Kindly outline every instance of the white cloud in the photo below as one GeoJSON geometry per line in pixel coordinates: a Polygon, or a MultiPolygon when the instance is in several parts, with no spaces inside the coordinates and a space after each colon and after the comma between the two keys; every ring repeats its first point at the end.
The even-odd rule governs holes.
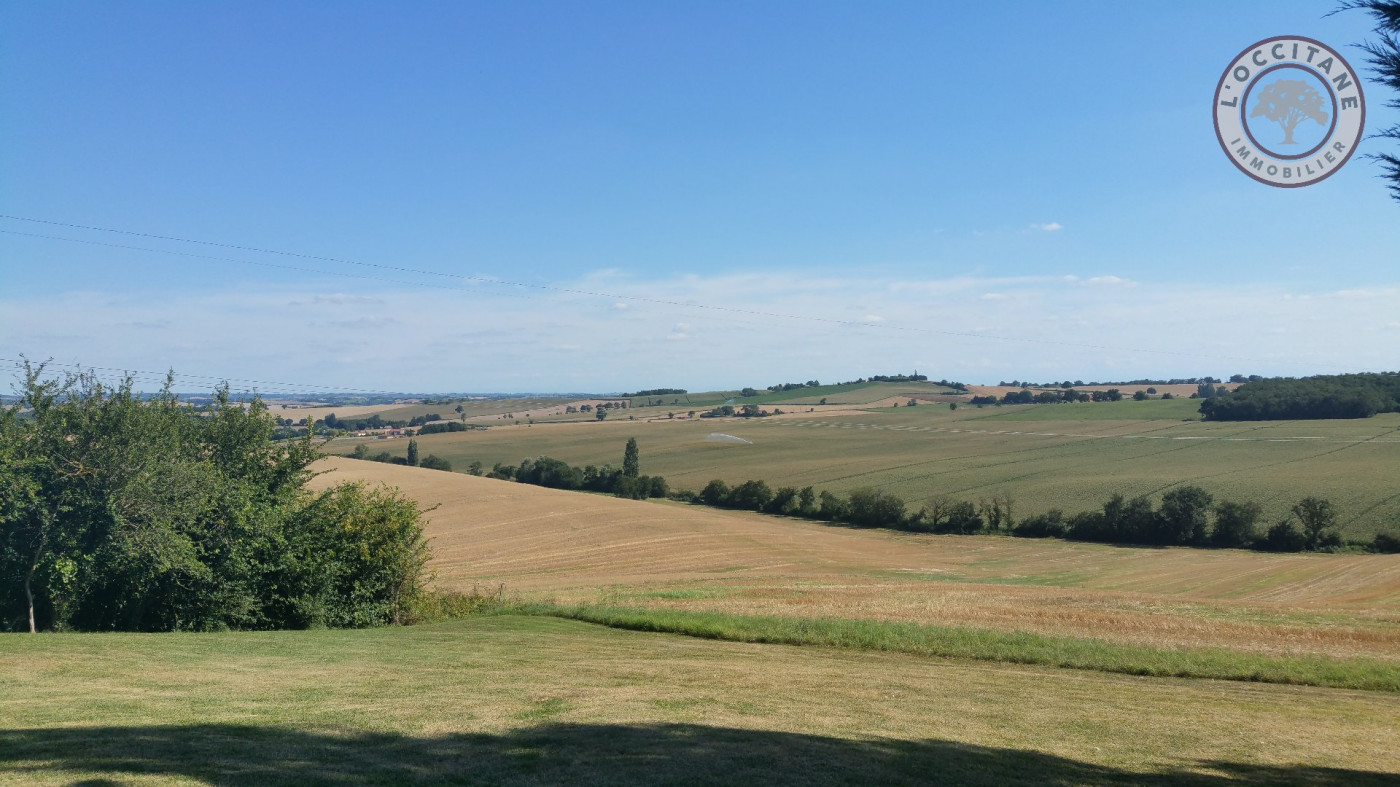
{"type": "Polygon", "coordinates": [[[1029,229],[1047,232],[1054,232],[1063,229],[1063,225],[1057,222],[1049,222],[1047,223],[1033,223],[1029,225],[1029,229]]]}
{"type": "Polygon", "coordinates": [[[609,390],[663,386],[702,388],[768,384],[786,379],[841,379],[908,369],[975,382],[1026,376],[1040,369],[1055,378],[1226,375],[1234,373],[1301,374],[1394,367],[1395,314],[1400,314],[1400,286],[1377,284],[1341,292],[1266,285],[1138,285],[1114,275],[1075,280],[1060,274],[1031,277],[890,278],[823,276],[782,272],[680,277],[661,281],[613,280],[604,299],[550,291],[511,299],[480,293],[401,288],[316,303],[317,293],[288,288],[147,297],[78,291],[49,297],[0,298],[0,357],[28,356],[112,367],[318,384],[334,388],[408,391],[609,390]],[[704,304],[708,309],[631,300],[625,313],[610,308],[621,297],[704,304]],[[1014,320],[1005,315],[1008,302],[1016,303],[1014,320]]]}

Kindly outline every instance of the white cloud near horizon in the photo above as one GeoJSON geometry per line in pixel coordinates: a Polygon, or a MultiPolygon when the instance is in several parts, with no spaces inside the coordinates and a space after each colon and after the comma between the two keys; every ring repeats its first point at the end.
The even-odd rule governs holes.
{"type": "Polygon", "coordinates": [[[156,371],[172,367],[181,374],[318,384],[332,389],[428,392],[545,391],[608,391],[652,387],[714,388],[913,371],[975,383],[1012,379],[1110,379],[1255,373],[1298,375],[1395,367],[1400,335],[1400,285],[1313,292],[1272,285],[1189,285],[1134,282],[1114,276],[960,277],[934,279],[807,276],[793,272],[682,276],[651,282],[604,270],[558,287],[609,293],[604,297],[548,290],[535,295],[400,288],[347,293],[343,285],[192,294],[154,299],[137,295],[90,292],[0,300],[0,356],[156,371]]]}

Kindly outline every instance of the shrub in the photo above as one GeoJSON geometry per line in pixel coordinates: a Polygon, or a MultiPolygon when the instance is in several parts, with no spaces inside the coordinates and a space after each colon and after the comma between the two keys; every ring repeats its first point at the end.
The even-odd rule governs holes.
{"type": "Polygon", "coordinates": [[[842,521],[847,518],[849,511],[849,505],[846,499],[827,490],[823,490],[820,494],[819,499],[818,518],[829,521],[842,521]]]}
{"type": "Polygon", "coordinates": [[[637,499],[640,495],[641,486],[640,479],[625,475],[623,475],[618,478],[613,490],[614,497],[637,499]]]}
{"type": "Polygon", "coordinates": [[[1253,502],[1240,503],[1232,501],[1223,501],[1215,507],[1215,524],[1211,536],[1211,544],[1218,547],[1248,548],[1257,540],[1255,526],[1262,513],[1260,505],[1253,502]]]}
{"type": "Polygon", "coordinates": [[[983,528],[984,524],[973,503],[966,501],[960,501],[953,505],[944,524],[942,532],[964,534],[969,534],[977,532],[983,528]]]}
{"type": "Polygon", "coordinates": [[[1061,509],[1051,509],[1050,511],[1024,519],[1012,529],[1013,535],[1021,537],[1032,538],[1063,537],[1068,529],[1061,509]]]}
{"type": "Polygon", "coordinates": [[[1400,553],[1400,535],[1394,533],[1382,532],[1376,534],[1372,544],[1372,550],[1379,553],[1400,553]]]}
{"type": "Polygon", "coordinates": [[[725,506],[728,502],[730,491],[728,486],[723,480],[715,479],[708,483],[699,494],[699,499],[701,503],[711,506],[725,506]]]}
{"type": "Polygon", "coordinates": [[[653,498],[659,498],[664,499],[669,497],[669,485],[665,478],[661,476],[652,476],[650,479],[650,485],[647,496],[653,498]]]}
{"type": "MultiPolygon", "coordinates": [[[[422,459],[419,466],[424,468],[450,472],[452,469],[450,462],[433,454],[430,454],[422,459]]],[[[477,463],[478,471],[481,464],[477,463]]]]}
{"type": "Polygon", "coordinates": [[[1285,552],[1298,552],[1304,550],[1307,545],[1307,538],[1288,520],[1282,520],[1270,528],[1260,543],[1260,547],[1266,551],[1285,552]]]}
{"type": "Polygon", "coordinates": [[[344,483],[315,495],[306,490],[310,466],[320,455],[309,439],[271,441],[276,425],[262,401],[232,402],[226,387],[216,391],[213,404],[198,416],[166,388],[150,401],[135,395],[128,380],[112,390],[89,375],[73,375],[58,383],[41,380],[43,369],[28,368],[19,408],[0,408],[0,629],[17,620],[32,628],[146,631],[292,628],[314,626],[366,626],[401,621],[422,585],[427,554],[417,505],[391,490],[344,483]]]}
{"type": "Polygon", "coordinates": [[[855,524],[870,526],[898,527],[903,523],[906,515],[904,500],[881,490],[862,488],[850,492],[847,520],[855,524]]]}
{"type": "Polygon", "coordinates": [[[750,480],[734,488],[730,493],[726,502],[728,506],[745,510],[762,511],[772,499],[773,493],[765,481],[759,480],[750,480]]]}
{"type": "Polygon", "coordinates": [[[797,513],[799,507],[798,490],[794,487],[781,487],[775,493],[767,508],[768,513],[791,515],[797,513]]]}

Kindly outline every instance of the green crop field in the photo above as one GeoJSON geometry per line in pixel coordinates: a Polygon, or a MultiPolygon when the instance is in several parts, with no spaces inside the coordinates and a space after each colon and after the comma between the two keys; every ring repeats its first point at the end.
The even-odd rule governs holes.
{"type": "Polygon", "coordinates": [[[379,413],[385,420],[406,420],[435,413],[441,415],[446,419],[457,419],[461,414],[469,418],[473,417],[512,414],[522,414],[533,410],[566,404],[570,399],[559,397],[518,397],[494,399],[471,399],[466,401],[443,404],[399,406],[386,409],[379,413]],[[460,405],[464,411],[460,414],[454,409],[460,405]]]}
{"type": "Polygon", "coordinates": [[[1083,403],[1054,405],[1023,405],[996,407],[983,407],[981,412],[993,414],[985,416],[990,421],[1052,421],[1147,420],[1158,421],[1162,420],[1197,421],[1201,420],[1199,409],[1201,401],[1187,398],[1177,398],[1169,400],[1153,399],[1142,401],[1125,399],[1115,402],[1083,403]]]}
{"type": "Polygon", "coordinates": [[[72,634],[0,638],[0,780],[7,784],[382,784],[386,783],[673,784],[1144,784],[1385,784],[1400,772],[1394,696],[1386,693],[1229,682],[1148,678],[864,651],[730,642],[621,630],[554,618],[498,616],[397,629],[215,634],[72,634]]]}
{"type": "MultiPolygon", "coordinates": [[[[934,494],[974,500],[1004,491],[1014,497],[1018,516],[1059,508],[1071,512],[1096,507],[1113,494],[1158,495],[1179,485],[1196,483],[1219,498],[1257,501],[1264,507],[1266,524],[1288,515],[1292,503],[1307,495],[1326,497],[1338,507],[1344,536],[1367,539],[1379,530],[1400,529],[1400,413],[1357,420],[1221,423],[1196,421],[1193,400],[1149,401],[949,409],[942,404],[809,413],[757,419],[667,419],[664,407],[656,414],[616,412],[603,423],[543,424],[420,437],[420,450],[446,458],[460,471],[473,461],[516,464],[523,458],[547,455],[575,464],[620,464],[623,445],[630,436],[639,440],[643,473],[664,475],[674,487],[698,490],[713,478],[733,483],[762,478],[772,486],[809,486],[841,492],[868,485],[898,495],[916,507],[934,494]],[[752,441],[752,445],[710,442],[707,436],[718,431],[752,441]]],[[[326,450],[343,455],[354,449],[354,441],[336,440],[326,450]]]]}

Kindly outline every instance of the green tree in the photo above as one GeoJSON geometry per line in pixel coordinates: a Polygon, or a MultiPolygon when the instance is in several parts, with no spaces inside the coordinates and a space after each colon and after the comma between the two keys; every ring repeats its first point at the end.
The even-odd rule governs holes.
{"type": "Polygon", "coordinates": [[[706,505],[713,506],[723,506],[727,504],[729,499],[730,491],[729,486],[722,480],[716,479],[709,482],[702,490],[699,495],[700,501],[706,505]]]}
{"type": "Polygon", "coordinates": [[[1180,545],[1189,543],[1202,544],[1206,542],[1207,528],[1207,515],[1214,497],[1198,486],[1184,486],[1165,493],[1159,510],[1160,534],[1159,543],[1180,545]]]}
{"type": "Polygon", "coordinates": [[[820,492],[819,501],[818,517],[823,520],[830,521],[844,521],[849,514],[849,504],[846,499],[827,490],[820,492]]]}
{"type": "Polygon", "coordinates": [[[613,489],[613,494],[617,497],[634,499],[638,497],[641,486],[639,482],[639,478],[632,476],[628,476],[624,474],[617,479],[613,489]]]}
{"type": "Polygon", "coordinates": [[[1269,529],[1261,542],[1261,547],[1269,551],[1284,552],[1298,552],[1306,548],[1307,540],[1305,535],[1300,533],[1292,521],[1285,519],[1278,522],[1269,529]]]}
{"type": "Polygon", "coordinates": [[[897,527],[903,523],[905,516],[905,504],[903,500],[882,490],[870,488],[859,488],[849,492],[849,521],[856,524],[872,526],[897,527]]]}
{"type": "Polygon", "coordinates": [[[780,487],[775,493],[767,508],[770,513],[788,515],[795,513],[798,508],[798,490],[794,487],[780,487]]]}
{"type": "Polygon", "coordinates": [[[622,466],[622,473],[624,477],[635,478],[639,476],[640,469],[639,464],[639,451],[636,438],[629,438],[625,446],[624,456],[622,466]]]}
{"type": "Polygon", "coordinates": [[[1211,537],[1211,544],[1220,547],[1246,548],[1252,546],[1257,537],[1255,530],[1256,525],[1262,514],[1262,508],[1258,503],[1252,502],[1239,503],[1232,501],[1222,501],[1215,508],[1215,522],[1211,537]]]}
{"type": "MultiPolygon", "coordinates": [[[[1387,103],[1390,108],[1400,108],[1400,68],[1400,0],[1350,0],[1342,4],[1342,9],[1361,9],[1367,11],[1377,23],[1374,30],[1378,40],[1360,44],[1369,57],[1367,61],[1373,70],[1372,81],[1389,88],[1394,94],[1387,103]]],[[[1378,153],[1370,156],[1380,162],[1394,199],[1400,200],[1400,156],[1387,153],[1378,153]]],[[[1380,130],[1376,135],[1400,143],[1400,124],[1380,130]]]]}
{"type": "Polygon", "coordinates": [[[761,480],[750,480],[734,488],[729,494],[726,502],[728,506],[747,510],[760,511],[764,510],[772,499],[773,492],[766,482],[761,480]]]}
{"type": "Polygon", "coordinates": [[[1015,524],[1013,516],[1014,502],[1008,493],[1003,492],[981,500],[978,506],[979,513],[986,523],[987,528],[993,531],[1006,530],[1011,530],[1015,524]]]}
{"type": "Polygon", "coordinates": [[[25,619],[27,628],[102,630],[251,629],[322,625],[366,625],[401,620],[422,580],[422,563],[404,555],[426,556],[417,506],[390,492],[353,491],[343,485],[314,496],[305,489],[309,466],[320,455],[309,439],[272,441],[276,424],[261,401],[233,402],[225,386],[216,391],[213,403],[199,412],[179,402],[167,386],[147,401],[133,392],[130,379],[108,388],[89,373],[45,381],[42,367],[26,366],[20,403],[26,417],[11,408],[0,410],[0,625],[25,619]]]}
{"type": "Polygon", "coordinates": [[[408,443],[407,452],[407,464],[414,467],[419,466],[420,460],[418,443],[415,439],[410,439],[408,443]]]}
{"type": "Polygon", "coordinates": [[[650,487],[646,495],[653,498],[666,498],[670,491],[668,483],[664,477],[659,475],[650,477],[650,487]]]}
{"type": "Polygon", "coordinates": [[[452,468],[451,463],[447,460],[430,453],[422,459],[420,466],[424,468],[448,472],[451,472],[452,468]]]}
{"type": "Polygon", "coordinates": [[[1309,496],[1295,504],[1292,511],[1302,525],[1304,540],[1307,549],[1316,549],[1321,546],[1328,531],[1335,527],[1337,518],[1335,507],[1327,500],[1309,496]]]}
{"type": "Polygon", "coordinates": [[[607,410],[600,406],[596,410],[596,420],[601,421],[606,419],[607,415],[607,410]]]}

